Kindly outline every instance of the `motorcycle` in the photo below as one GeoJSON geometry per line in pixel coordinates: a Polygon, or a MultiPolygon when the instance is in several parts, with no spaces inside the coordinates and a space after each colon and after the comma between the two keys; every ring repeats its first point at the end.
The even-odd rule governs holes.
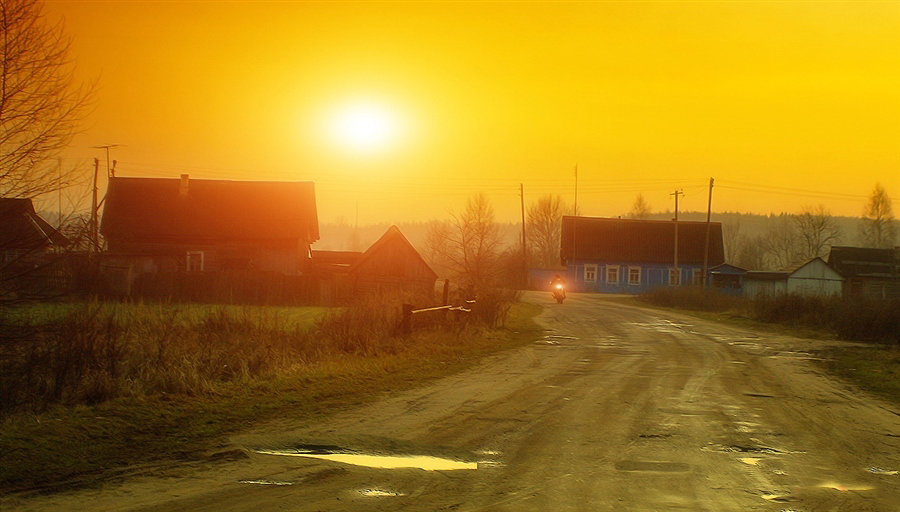
{"type": "Polygon", "coordinates": [[[562,304],[566,297],[564,284],[560,283],[556,283],[554,287],[552,294],[554,298],[558,304],[562,304]]]}

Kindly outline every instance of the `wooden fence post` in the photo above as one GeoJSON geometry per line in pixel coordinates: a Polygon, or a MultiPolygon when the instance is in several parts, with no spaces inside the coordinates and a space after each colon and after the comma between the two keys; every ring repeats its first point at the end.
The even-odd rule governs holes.
{"type": "Polygon", "coordinates": [[[411,320],[413,308],[412,304],[402,304],[402,315],[401,319],[400,330],[403,335],[408,335],[411,331],[411,320]]]}

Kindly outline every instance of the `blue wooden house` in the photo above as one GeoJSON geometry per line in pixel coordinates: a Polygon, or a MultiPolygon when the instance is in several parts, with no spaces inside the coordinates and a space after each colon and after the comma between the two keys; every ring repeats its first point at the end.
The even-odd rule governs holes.
{"type": "MultiPolygon", "coordinates": [[[[566,268],[569,289],[573,291],[611,293],[641,293],[656,287],[701,284],[707,231],[707,222],[679,221],[677,229],[678,239],[678,266],[675,268],[675,222],[667,221],[565,216],[562,221],[561,259],[566,268]]],[[[724,250],[721,223],[709,223],[709,236],[708,269],[724,263],[724,250]]]]}

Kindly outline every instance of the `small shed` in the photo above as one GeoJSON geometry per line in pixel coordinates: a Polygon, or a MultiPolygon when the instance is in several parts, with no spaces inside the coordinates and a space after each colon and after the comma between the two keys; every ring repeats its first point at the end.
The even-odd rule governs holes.
{"type": "Polygon", "coordinates": [[[820,258],[816,257],[783,271],[771,272],[749,271],[743,277],[743,289],[746,296],[753,297],[759,295],[794,294],[804,296],[827,296],[840,295],[842,290],[844,278],[820,258]]]}
{"type": "Polygon", "coordinates": [[[391,226],[378,240],[364,252],[342,251],[312,251],[312,269],[322,282],[320,295],[325,302],[344,301],[361,296],[377,294],[398,294],[406,296],[432,296],[437,275],[402,233],[397,226],[391,226]]]}
{"type": "Polygon", "coordinates": [[[710,268],[709,273],[709,286],[714,289],[723,293],[734,295],[741,295],[743,279],[747,271],[746,269],[725,263],[721,264],[710,268]]]}
{"type": "Polygon", "coordinates": [[[860,297],[878,299],[895,299],[900,298],[900,248],[887,249],[839,246],[831,248],[828,259],[828,263],[845,278],[844,289],[844,295],[848,297],[860,297]]]}

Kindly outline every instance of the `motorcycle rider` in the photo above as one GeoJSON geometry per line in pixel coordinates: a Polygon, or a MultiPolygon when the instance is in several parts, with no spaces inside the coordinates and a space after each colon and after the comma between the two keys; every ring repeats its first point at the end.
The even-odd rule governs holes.
{"type": "Polygon", "coordinates": [[[557,290],[557,284],[562,286],[559,290],[562,295],[565,296],[565,281],[559,274],[555,274],[554,278],[551,281],[551,289],[555,294],[557,290]]]}

